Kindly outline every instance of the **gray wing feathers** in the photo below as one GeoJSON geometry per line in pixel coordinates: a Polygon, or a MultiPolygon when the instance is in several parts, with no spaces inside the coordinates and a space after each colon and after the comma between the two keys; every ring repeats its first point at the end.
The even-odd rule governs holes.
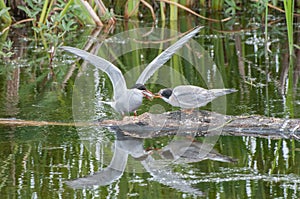
{"type": "Polygon", "coordinates": [[[178,86],[173,89],[173,94],[176,99],[182,108],[194,108],[204,106],[216,98],[220,96],[228,94],[234,92],[238,91],[234,89],[212,89],[208,90],[200,87],[189,85],[181,85],[183,86],[178,86]]]}
{"type": "Polygon", "coordinates": [[[237,92],[237,90],[233,89],[212,89],[211,91],[213,92],[216,97],[222,96],[228,94],[235,92],[237,92]]]}
{"type": "Polygon", "coordinates": [[[174,44],[169,47],[152,61],[145,69],[139,77],[137,81],[135,82],[138,83],[145,84],[148,79],[153,75],[156,70],[157,70],[172,57],[173,54],[179,49],[187,42],[193,37],[195,36],[195,34],[199,32],[199,30],[203,27],[198,27],[183,37],[174,44]]]}
{"type": "Polygon", "coordinates": [[[123,91],[127,89],[125,80],[120,70],[114,65],[110,62],[102,58],[77,48],[65,46],[61,47],[61,49],[62,49],[78,56],[89,62],[96,67],[96,68],[101,70],[107,74],[112,82],[114,89],[114,98],[117,99],[125,92],[123,91]]]}
{"type": "Polygon", "coordinates": [[[190,108],[204,106],[209,102],[216,98],[209,90],[203,88],[190,85],[185,85],[187,86],[178,86],[173,89],[173,94],[179,103],[181,107],[186,108],[190,108]]]}

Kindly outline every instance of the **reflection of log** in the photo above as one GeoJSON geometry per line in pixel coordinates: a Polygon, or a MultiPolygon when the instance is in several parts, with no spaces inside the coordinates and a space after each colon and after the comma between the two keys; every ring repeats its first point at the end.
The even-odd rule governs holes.
{"type": "Polygon", "coordinates": [[[70,126],[101,126],[109,128],[117,128],[123,131],[127,135],[139,138],[148,138],[179,134],[181,135],[200,136],[221,135],[244,136],[264,137],[273,138],[291,138],[300,139],[300,119],[289,119],[271,118],[257,115],[251,116],[229,116],[202,110],[200,111],[195,111],[191,113],[187,113],[179,111],[171,112],[167,112],[160,114],[145,113],[137,117],[125,117],[122,121],[114,120],[104,120],[100,122],[94,122],[67,123],[36,121],[13,120],[5,119],[0,119],[0,125],[19,126],[43,126],[47,125],[70,126]]]}
{"type": "Polygon", "coordinates": [[[293,138],[300,139],[300,119],[290,119],[270,118],[256,115],[252,116],[227,116],[206,111],[195,111],[191,114],[178,111],[173,112],[168,112],[161,114],[156,114],[144,113],[137,118],[131,117],[125,117],[123,121],[111,121],[107,120],[102,122],[102,125],[110,124],[113,127],[118,127],[127,135],[134,136],[132,137],[147,138],[170,135],[181,134],[196,136],[201,136],[218,135],[222,132],[222,135],[243,136],[268,137],[271,138],[293,138]]]}

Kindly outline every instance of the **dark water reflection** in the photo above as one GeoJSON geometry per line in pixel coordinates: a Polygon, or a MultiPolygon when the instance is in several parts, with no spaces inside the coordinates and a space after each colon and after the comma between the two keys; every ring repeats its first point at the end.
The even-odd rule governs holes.
{"type": "MultiPolygon", "coordinates": [[[[169,138],[149,140],[126,140],[126,144],[120,147],[127,150],[119,150],[121,160],[128,160],[124,173],[117,170],[115,174],[110,174],[108,179],[104,180],[99,173],[108,169],[107,163],[112,159],[114,147],[111,142],[101,141],[90,143],[90,147],[95,143],[95,150],[91,150],[85,146],[84,141],[79,141],[74,128],[35,128],[23,127],[18,129],[4,128],[0,129],[2,133],[1,156],[2,180],[1,195],[9,197],[16,197],[20,195],[52,198],[81,197],[114,196],[119,197],[123,194],[140,198],[151,197],[167,198],[172,197],[180,198],[184,195],[200,195],[204,194],[211,197],[236,198],[251,196],[256,197],[263,197],[267,195],[271,197],[297,198],[299,194],[299,150],[299,144],[289,140],[271,140],[246,137],[242,138],[236,137],[221,137],[215,147],[221,153],[220,157],[226,160],[229,155],[239,161],[235,163],[229,163],[207,160],[189,164],[179,164],[171,163],[163,159],[154,163],[154,156],[157,160],[159,152],[155,152],[149,156],[146,146],[159,146],[164,149],[173,138],[169,138]],[[73,186],[82,189],[72,189],[66,185],[65,181],[80,177],[73,186]],[[85,180],[79,180],[90,175],[94,176],[85,180]],[[100,184],[108,186],[96,186],[100,184]],[[34,135],[30,136],[31,131],[34,135]]],[[[126,165],[116,164],[118,169],[126,165]]]]}
{"type": "MultiPolygon", "coordinates": [[[[238,162],[223,162],[211,160],[190,161],[189,157],[178,163],[169,159],[174,155],[167,150],[175,137],[166,137],[142,140],[133,140],[122,146],[122,141],[116,139],[114,131],[97,127],[84,128],[69,126],[43,126],[39,127],[25,126],[20,127],[0,125],[0,198],[162,198],[192,198],[196,197],[217,198],[300,198],[300,192],[300,146],[298,141],[281,139],[277,140],[248,137],[233,137],[221,136],[214,147],[221,159],[232,158],[238,162]],[[121,169],[114,173],[96,179],[101,186],[96,186],[90,178],[84,184],[90,183],[90,187],[82,186],[82,181],[69,181],[76,179],[84,179],[107,170],[116,149],[115,146],[120,146],[121,163],[115,164],[121,169]],[[136,150],[126,151],[129,145],[136,150]]],[[[241,32],[220,32],[219,24],[210,24],[195,40],[201,44],[213,58],[217,67],[221,72],[225,87],[239,89],[238,93],[228,96],[226,106],[227,110],[226,114],[239,115],[248,115],[255,114],[287,118],[300,118],[300,102],[298,77],[299,71],[295,70],[293,83],[294,93],[289,96],[286,75],[288,65],[286,40],[285,35],[276,32],[283,27],[279,25],[270,28],[271,51],[266,59],[262,33],[260,29],[241,32]]],[[[49,60],[46,52],[34,47],[34,43],[15,39],[16,57],[1,63],[0,76],[0,116],[6,118],[15,118],[28,120],[73,122],[72,108],[73,86],[77,75],[80,71],[76,66],[72,69],[70,57],[56,55],[53,69],[48,67],[49,60]]],[[[148,63],[160,52],[148,49],[142,51],[132,52],[119,58],[116,62],[124,73],[136,65],[148,63]]],[[[92,41],[95,47],[108,35],[103,32],[87,30],[78,34],[71,34],[65,38],[65,44],[83,48],[86,41],[92,41]]],[[[186,66],[184,61],[174,58],[171,62],[178,71],[185,76],[189,83],[200,86],[207,86],[204,80],[186,66]]],[[[106,76],[101,73],[97,85],[96,96],[104,100],[111,98],[111,86],[106,76]]],[[[81,113],[85,115],[91,115],[92,119],[111,118],[116,117],[108,107],[101,107],[93,112],[81,113]]],[[[180,24],[180,31],[185,31],[193,27],[194,21],[188,21],[180,24]]],[[[156,101],[163,110],[173,110],[171,107],[162,102],[156,101]]],[[[159,90],[161,86],[150,84],[151,89],[159,90]]],[[[146,102],[142,112],[151,106],[151,102],[146,102]]],[[[212,69],[205,77],[213,80],[212,69]]],[[[123,26],[116,26],[116,32],[125,30],[123,26]]],[[[87,88],[95,89],[94,83],[86,84],[87,88]]],[[[201,143],[203,138],[196,138],[197,143],[201,143]]],[[[211,110],[209,105],[203,109],[211,110]]],[[[91,106],[99,107],[91,102],[91,106]]],[[[141,28],[144,24],[138,24],[141,28]]],[[[226,25],[225,30],[229,29],[226,25]]]]}

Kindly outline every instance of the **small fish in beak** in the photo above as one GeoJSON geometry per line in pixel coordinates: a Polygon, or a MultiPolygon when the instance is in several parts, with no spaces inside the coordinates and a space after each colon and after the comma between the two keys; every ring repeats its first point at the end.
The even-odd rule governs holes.
{"type": "Polygon", "coordinates": [[[151,101],[153,99],[154,95],[154,94],[145,87],[145,85],[141,84],[137,84],[133,86],[132,89],[135,88],[139,90],[140,90],[144,97],[151,101]]]}
{"type": "Polygon", "coordinates": [[[143,93],[144,97],[151,101],[152,101],[155,96],[153,93],[148,90],[145,90],[141,93],[143,93]]]}

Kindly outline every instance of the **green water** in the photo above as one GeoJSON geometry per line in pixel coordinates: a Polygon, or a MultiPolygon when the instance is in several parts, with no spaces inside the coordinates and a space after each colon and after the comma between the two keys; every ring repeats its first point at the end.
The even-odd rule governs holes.
{"type": "MultiPolygon", "coordinates": [[[[192,198],[196,197],[211,198],[300,198],[300,161],[299,142],[295,140],[277,140],[249,137],[220,136],[213,148],[220,154],[236,159],[237,163],[227,163],[210,160],[205,160],[194,163],[175,164],[162,162],[146,163],[144,159],[139,158],[135,159],[130,155],[124,172],[115,180],[107,185],[99,186],[95,185],[87,188],[73,188],[67,185],[66,181],[88,176],[106,168],[112,158],[115,141],[115,131],[98,127],[51,126],[26,126],[0,125],[0,198],[192,198]]],[[[295,71],[293,96],[286,95],[287,91],[286,69],[288,48],[286,35],[277,29],[284,31],[284,26],[280,24],[270,28],[270,50],[267,61],[263,42],[264,36],[261,29],[241,31],[229,31],[230,28],[240,29],[244,25],[232,26],[228,24],[221,28],[218,24],[203,24],[205,28],[194,39],[214,61],[216,65],[204,71],[200,64],[211,64],[207,61],[199,61],[200,73],[178,56],[174,56],[168,64],[175,69],[175,73],[167,67],[156,73],[147,87],[154,92],[165,86],[161,79],[167,78],[174,86],[186,80],[189,84],[213,88],[219,80],[213,71],[219,71],[225,88],[235,88],[239,91],[201,109],[214,110],[231,115],[249,115],[256,114],[270,117],[293,118],[300,118],[299,71],[295,71]],[[176,77],[176,70],[185,80],[176,77]],[[228,32],[215,31],[222,28],[228,32]],[[219,109],[219,104],[225,105],[219,109]]],[[[71,123],[75,120],[93,121],[117,116],[109,106],[99,105],[95,99],[108,100],[112,98],[112,86],[107,76],[102,73],[95,73],[90,64],[87,71],[81,61],[77,63],[66,84],[63,83],[76,57],[58,50],[50,68],[47,52],[29,38],[15,38],[12,33],[15,56],[8,60],[2,60],[0,72],[0,114],[1,118],[19,119],[30,121],[45,121],[71,123]],[[78,77],[79,72],[83,72],[82,76],[78,77]]],[[[103,38],[111,38],[116,34],[127,30],[121,23],[116,25],[114,34],[106,34],[102,30],[96,35],[91,29],[70,33],[64,38],[64,45],[74,46],[82,49],[87,41],[92,41],[94,46],[101,45],[99,53],[115,52],[122,47],[122,41],[112,40],[102,44],[103,38]],[[113,45],[109,50],[104,45],[113,45]]],[[[130,74],[125,75],[128,85],[132,84],[140,73],[143,67],[160,53],[159,49],[148,48],[133,51],[118,57],[114,63],[125,73],[130,70],[130,74]]],[[[155,148],[152,158],[156,159],[158,155],[155,151],[167,147],[174,137],[162,137],[153,139],[135,140],[146,152],[155,148]]],[[[156,99],[152,102],[144,100],[144,105],[138,110],[139,114],[149,110],[158,112],[176,110],[162,101],[156,99]]],[[[184,32],[202,23],[190,19],[176,23],[177,31],[184,32]]],[[[145,23],[129,23],[127,29],[150,27],[145,23]]],[[[193,56],[198,50],[181,52],[187,56],[193,56]]],[[[165,26],[158,24],[160,28],[169,28],[175,25],[165,26]]],[[[128,37],[135,37],[133,30],[128,37]]],[[[200,142],[205,138],[195,138],[200,142]]],[[[111,55],[110,60],[117,58],[111,55]]]]}

